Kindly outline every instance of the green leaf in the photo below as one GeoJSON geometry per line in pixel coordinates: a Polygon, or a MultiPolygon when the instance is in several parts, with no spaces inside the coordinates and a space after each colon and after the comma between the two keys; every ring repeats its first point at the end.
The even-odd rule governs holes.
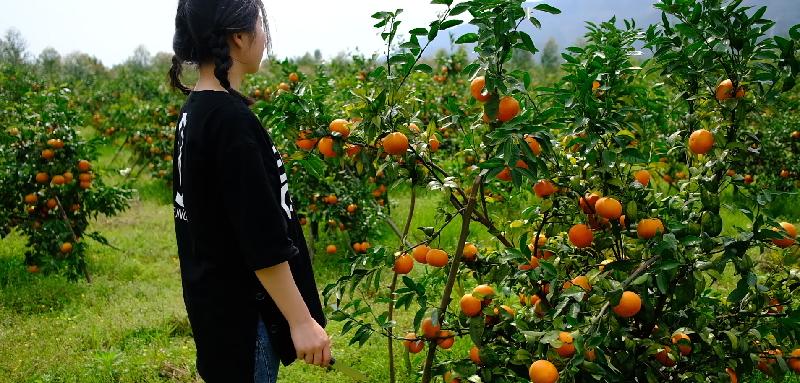
{"type": "Polygon", "coordinates": [[[439,30],[445,30],[454,26],[455,26],[459,25],[463,23],[463,20],[457,19],[450,19],[452,20],[447,20],[443,22],[439,28],[439,30]]]}
{"type": "Polygon", "coordinates": [[[460,36],[455,42],[457,44],[461,44],[474,43],[478,41],[480,37],[477,33],[467,33],[465,34],[460,36]]]}
{"type": "Polygon", "coordinates": [[[534,9],[548,13],[553,14],[559,14],[561,13],[560,9],[554,7],[547,4],[539,4],[534,7],[534,9]]]}

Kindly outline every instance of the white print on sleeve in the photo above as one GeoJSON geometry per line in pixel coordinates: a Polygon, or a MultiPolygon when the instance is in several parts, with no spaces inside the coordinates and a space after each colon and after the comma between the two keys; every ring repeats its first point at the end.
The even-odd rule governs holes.
{"type": "Polygon", "coordinates": [[[283,209],[287,216],[287,219],[291,219],[292,206],[288,200],[288,179],[282,162],[281,157],[274,145],[271,145],[276,158],[276,163],[279,170],[279,173],[281,185],[281,204],[283,209]]]}
{"type": "Polygon", "coordinates": [[[178,126],[178,134],[177,141],[178,147],[177,166],[178,176],[176,184],[177,185],[177,189],[175,197],[175,203],[180,207],[175,207],[175,218],[178,218],[184,221],[188,221],[188,219],[184,205],[184,198],[181,192],[182,180],[182,166],[184,159],[183,149],[185,141],[185,128],[187,124],[187,119],[188,113],[183,113],[181,120],[178,126]]]}

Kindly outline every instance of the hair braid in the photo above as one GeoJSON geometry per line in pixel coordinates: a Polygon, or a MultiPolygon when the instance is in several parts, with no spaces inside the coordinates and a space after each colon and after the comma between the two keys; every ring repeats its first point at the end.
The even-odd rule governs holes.
{"type": "Polygon", "coordinates": [[[183,67],[182,61],[177,55],[173,55],[172,60],[172,65],[168,73],[169,73],[170,82],[173,87],[179,90],[186,95],[190,94],[191,90],[182,83],[180,79],[183,67]]]}
{"type": "Polygon", "coordinates": [[[233,65],[233,61],[230,55],[230,48],[228,42],[228,37],[224,34],[212,34],[211,41],[211,52],[214,59],[214,63],[215,67],[214,72],[215,76],[218,80],[223,88],[225,88],[229,93],[239,97],[242,101],[248,105],[251,105],[255,102],[250,98],[245,96],[231,87],[229,77],[229,71],[233,65]]]}

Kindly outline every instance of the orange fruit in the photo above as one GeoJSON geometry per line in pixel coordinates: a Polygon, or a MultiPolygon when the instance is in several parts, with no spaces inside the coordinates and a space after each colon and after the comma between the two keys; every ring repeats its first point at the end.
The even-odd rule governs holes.
{"type": "Polygon", "coordinates": [[[551,195],[555,192],[555,188],[553,184],[549,180],[543,179],[537,182],[534,186],[533,189],[536,195],[540,198],[544,198],[551,195]]]}
{"type": "Polygon", "coordinates": [[[352,245],[352,246],[354,250],[356,253],[360,253],[362,250],[361,243],[357,242],[352,245]]]}
{"type": "Polygon", "coordinates": [[[791,138],[796,140],[800,139],[800,131],[793,131],[790,135],[791,138]]]}
{"type": "Polygon", "coordinates": [[[773,375],[773,366],[777,361],[775,357],[779,355],[783,356],[782,355],[782,351],[779,349],[772,350],[767,350],[766,353],[769,354],[765,357],[760,358],[757,368],[765,374],[769,376],[773,375]]]}
{"type": "Polygon", "coordinates": [[[38,200],[38,196],[34,193],[33,193],[26,195],[24,198],[25,203],[30,204],[35,204],[38,200]]]}
{"type": "Polygon", "coordinates": [[[424,349],[424,341],[418,338],[416,334],[412,332],[406,333],[405,339],[403,343],[410,353],[414,354],[418,353],[424,349]]]}
{"type": "Polygon", "coordinates": [[[344,119],[335,119],[329,124],[330,132],[336,132],[340,133],[343,138],[347,138],[350,134],[350,130],[348,126],[348,121],[344,119]]]}
{"type": "Polygon", "coordinates": [[[449,349],[453,346],[455,339],[455,333],[446,329],[445,331],[440,331],[437,340],[437,344],[440,348],[445,349],[449,349]]]}
{"type": "Polygon", "coordinates": [[[60,247],[60,252],[64,254],[70,253],[73,249],[73,247],[72,243],[68,242],[64,242],[60,247]]]}
{"type": "Polygon", "coordinates": [[[677,362],[669,357],[671,352],[671,348],[667,346],[664,346],[663,350],[659,351],[655,356],[656,360],[666,367],[671,367],[676,366],[677,362]]]}
{"type": "Polygon", "coordinates": [[[80,160],[78,163],[78,170],[81,172],[88,172],[91,168],[91,164],[89,161],[85,160],[80,160]]]}
{"type": "Polygon", "coordinates": [[[82,181],[79,183],[79,187],[84,190],[91,188],[92,182],[90,181],[82,181]]]}
{"type": "Polygon", "coordinates": [[[278,86],[279,89],[284,91],[288,91],[290,90],[290,86],[287,83],[281,82],[278,86]]]}
{"type": "Polygon", "coordinates": [[[546,360],[538,360],[533,362],[529,368],[529,376],[532,383],[554,383],[558,380],[559,376],[558,370],[556,368],[552,363],[546,360]]]}
{"type": "Polygon", "coordinates": [[[621,203],[617,200],[613,198],[607,197],[600,197],[595,204],[595,209],[597,214],[602,217],[611,220],[615,220],[619,218],[622,214],[622,207],[621,203]]]}
{"type": "Polygon", "coordinates": [[[591,291],[591,286],[588,277],[582,275],[574,278],[570,281],[566,281],[562,287],[565,289],[572,287],[573,285],[577,285],[587,292],[591,291]]]}
{"type": "Polygon", "coordinates": [[[495,177],[503,181],[511,181],[512,177],[511,176],[510,168],[507,166],[505,166],[504,169],[499,172],[495,177]]]}
{"type": "Polygon", "coordinates": [[[56,200],[51,198],[47,200],[46,205],[49,209],[54,209],[58,204],[56,200]]]}
{"type": "Polygon", "coordinates": [[[318,142],[317,146],[320,152],[327,158],[337,157],[333,147],[333,139],[329,137],[322,137],[318,142]]]}
{"type": "Polygon", "coordinates": [[[73,181],[74,177],[73,173],[69,172],[65,172],[63,175],[64,179],[66,184],[70,183],[73,181]]]}
{"type": "Polygon", "coordinates": [[[497,113],[497,119],[503,122],[507,122],[511,120],[519,114],[520,110],[520,104],[514,97],[510,96],[505,96],[500,99],[499,105],[497,113]]]}
{"type": "Polygon", "coordinates": [[[689,148],[693,153],[698,154],[704,154],[710,151],[714,144],[714,138],[713,134],[709,131],[705,129],[700,129],[693,132],[690,136],[688,143],[689,148]]]}
{"type": "Polygon", "coordinates": [[[786,248],[793,245],[795,242],[795,238],[797,234],[795,226],[793,224],[786,222],[780,222],[780,227],[781,225],[783,231],[779,233],[785,236],[785,237],[781,239],[773,239],[772,242],[777,246],[781,248],[786,248]]]}
{"type": "Polygon", "coordinates": [[[289,81],[293,82],[297,82],[299,81],[299,77],[297,73],[293,72],[288,75],[288,77],[289,81]]]}
{"type": "Polygon", "coordinates": [[[425,318],[421,324],[421,329],[424,335],[428,339],[435,339],[439,333],[441,328],[440,323],[434,326],[431,318],[425,318]]]}
{"type": "Polygon", "coordinates": [[[427,257],[426,259],[427,254],[430,249],[427,245],[419,245],[412,250],[412,255],[414,259],[418,262],[423,264],[427,263],[427,257]]]}
{"type": "Polygon", "coordinates": [[[559,339],[562,343],[561,347],[556,348],[556,352],[563,358],[568,358],[572,357],[575,353],[576,349],[572,342],[573,342],[573,337],[567,332],[562,331],[559,335],[559,339]]]}
{"type": "Polygon", "coordinates": [[[654,237],[659,233],[663,233],[665,229],[660,219],[656,218],[647,218],[640,221],[637,227],[637,233],[639,238],[644,239],[650,239],[654,237]]]}
{"type": "Polygon", "coordinates": [[[644,186],[648,186],[651,176],[650,178],[650,174],[646,169],[642,169],[636,172],[635,172],[634,176],[637,181],[644,186]]]}
{"type": "Polygon", "coordinates": [[[733,96],[733,84],[730,79],[726,79],[719,83],[716,89],[715,95],[717,100],[721,100],[720,101],[732,98],[733,96]]]}
{"type": "Polygon", "coordinates": [[[49,182],[50,179],[48,174],[44,172],[40,172],[36,174],[35,179],[37,183],[43,184],[49,182]]]}
{"type": "Polygon", "coordinates": [[[358,206],[355,204],[349,204],[347,207],[348,214],[349,213],[353,213],[357,210],[358,206]]]}
{"type": "Polygon", "coordinates": [[[481,313],[481,300],[475,297],[471,294],[466,294],[460,299],[460,304],[462,312],[468,317],[475,317],[481,313]]]}
{"type": "Polygon", "coordinates": [[[400,155],[405,154],[409,146],[408,137],[407,139],[406,135],[400,132],[393,132],[384,137],[382,142],[385,152],[392,155],[400,155]]]}
{"type": "Polygon", "coordinates": [[[728,367],[727,369],[726,367],[726,372],[729,376],[730,380],[731,383],[738,383],[738,377],[736,373],[732,368],[728,367]]]}
{"type": "Polygon", "coordinates": [[[485,76],[479,76],[472,80],[470,87],[470,93],[477,101],[481,102],[485,102],[489,100],[492,96],[486,91],[485,86],[485,76]]]}
{"type": "Polygon", "coordinates": [[[595,206],[598,200],[601,198],[599,194],[595,193],[589,193],[584,197],[580,197],[579,204],[585,214],[595,214],[595,206]]]}
{"type": "Polygon", "coordinates": [[[480,351],[478,347],[473,345],[469,352],[470,359],[477,365],[482,365],[482,362],[480,358],[480,351]]]}
{"type": "Polygon", "coordinates": [[[393,270],[398,274],[408,274],[413,268],[414,262],[411,256],[408,255],[404,253],[395,260],[393,270]]]}
{"type": "Polygon", "coordinates": [[[754,179],[752,175],[748,174],[746,174],[743,178],[744,183],[750,185],[748,184],[752,184],[754,181],[754,179]]]}
{"type": "Polygon", "coordinates": [[[30,265],[26,268],[29,273],[36,273],[40,271],[38,265],[30,265]]]}
{"type": "Polygon", "coordinates": [[[432,249],[427,252],[426,256],[426,260],[429,265],[436,267],[441,267],[445,266],[448,262],[448,254],[444,250],[438,249],[432,249]]]}
{"type": "Polygon", "coordinates": [[[443,377],[445,383],[460,383],[460,379],[457,379],[459,378],[453,376],[453,372],[449,371],[445,373],[443,377]]]}
{"type": "Polygon", "coordinates": [[[569,230],[568,235],[569,239],[572,244],[578,248],[584,248],[589,247],[592,243],[593,239],[593,235],[591,229],[587,225],[583,224],[576,224],[569,230]]]}
{"type": "Polygon", "coordinates": [[[351,144],[349,144],[349,143],[345,145],[345,151],[348,156],[352,157],[359,153],[361,151],[361,147],[357,145],[351,144]]]}
{"type": "Polygon", "coordinates": [[[601,83],[599,81],[595,80],[592,83],[592,91],[594,91],[598,89],[601,85],[601,83]]]}
{"type": "Polygon", "coordinates": [[[612,310],[619,316],[624,318],[628,318],[634,316],[640,311],[642,303],[641,299],[639,295],[633,292],[629,291],[624,291],[621,297],[618,305],[613,307],[612,310]]]}
{"type": "Polygon", "coordinates": [[[46,160],[51,160],[55,157],[55,153],[53,150],[49,149],[43,149],[41,153],[42,158],[43,158],[46,160]]]}
{"type": "Polygon", "coordinates": [[[92,180],[92,175],[89,173],[83,173],[79,174],[79,181],[83,182],[87,182],[92,180]]]}
{"type": "Polygon", "coordinates": [[[413,123],[409,123],[408,126],[409,130],[415,133],[420,133],[420,129],[417,124],[413,123]]]}
{"type": "Polygon", "coordinates": [[[480,299],[482,299],[482,304],[485,306],[491,303],[493,296],[494,298],[495,292],[491,286],[484,284],[476,286],[473,290],[473,294],[476,295],[480,299]]]}
{"type": "Polygon", "coordinates": [[[691,343],[689,336],[683,333],[679,332],[673,335],[671,339],[673,344],[679,345],[677,346],[681,354],[685,356],[690,354],[692,350],[691,343]]]}
{"type": "Polygon", "coordinates": [[[326,246],[326,251],[328,254],[332,254],[336,253],[337,249],[335,245],[331,244],[330,244],[326,246]]]}
{"type": "Polygon", "coordinates": [[[584,352],[584,358],[588,361],[593,363],[596,359],[596,350],[593,348],[586,348],[584,352]]]}
{"type": "Polygon", "coordinates": [[[538,156],[541,152],[541,147],[539,143],[534,137],[530,135],[526,135],[524,140],[528,143],[529,147],[534,154],[538,156]]]}
{"type": "Polygon", "coordinates": [[[796,348],[790,353],[790,357],[788,360],[788,367],[796,373],[800,374],[800,348],[796,348]]]}
{"type": "Polygon", "coordinates": [[[318,140],[316,139],[299,139],[295,141],[295,142],[298,147],[299,148],[306,151],[312,150],[316,145],[318,140]]]}
{"type": "Polygon", "coordinates": [[[788,178],[790,176],[790,172],[786,169],[782,169],[780,173],[779,172],[780,177],[784,178],[788,178]]]}
{"type": "Polygon", "coordinates": [[[66,181],[63,175],[57,175],[52,178],[52,180],[53,184],[58,185],[62,185],[67,182],[66,181]]]}
{"type": "Polygon", "coordinates": [[[464,248],[463,251],[462,255],[464,260],[468,262],[474,261],[476,258],[478,250],[476,246],[475,245],[471,243],[467,243],[464,248]]]}
{"type": "Polygon", "coordinates": [[[433,137],[428,140],[428,144],[432,153],[438,151],[440,144],[440,143],[436,137],[433,137]]]}

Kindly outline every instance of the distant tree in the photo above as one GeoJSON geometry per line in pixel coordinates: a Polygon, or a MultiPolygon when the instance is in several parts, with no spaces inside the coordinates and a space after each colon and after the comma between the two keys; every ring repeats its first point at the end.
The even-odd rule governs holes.
{"type": "Polygon", "coordinates": [[[321,62],[322,60],[322,55],[320,49],[316,49],[314,52],[314,58],[317,63],[321,62]]]}
{"type": "Polygon", "coordinates": [[[519,49],[513,49],[512,57],[510,63],[513,67],[521,69],[531,69],[534,65],[534,58],[532,53],[528,51],[519,49]]]}
{"type": "Polygon", "coordinates": [[[133,55],[126,60],[125,64],[128,65],[140,68],[146,68],[151,65],[152,59],[150,52],[143,45],[139,45],[134,51],[133,55]]]}
{"type": "Polygon", "coordinates": [[[542,52],[541,61],[542,66],[546,71],[550,72],[558,70],[559,66],[561,63],[561,59],[559,55],[559,49],[555,39],[551,37],[547,42],[542,52]]]}
{"type": "Polygon", "coordinates": [[[27,44],[19,30],[12,28],[7,30],[2,40],[0,40],[0,61],[9,63],[15,65],[23,64],[27,59],[26,46],[27,44]]]}
{"type": "Polygon", "coordinates": [[[79,52],[73,52],[64,57],[62,61],[63,68],[66,75],[74,79],[84,79],[84,81],[90,81],[97,76],[106,72],[106,69],[100,60],[85,53],[79,52]]]}
{"type": "Polygon", "coordinates": [[[48,74],[54,74],[61,70],[61,56],[58,51],[51,47],[47,47],[40,53],[37,59],[37,63],[44,72],[48,74]]]}

